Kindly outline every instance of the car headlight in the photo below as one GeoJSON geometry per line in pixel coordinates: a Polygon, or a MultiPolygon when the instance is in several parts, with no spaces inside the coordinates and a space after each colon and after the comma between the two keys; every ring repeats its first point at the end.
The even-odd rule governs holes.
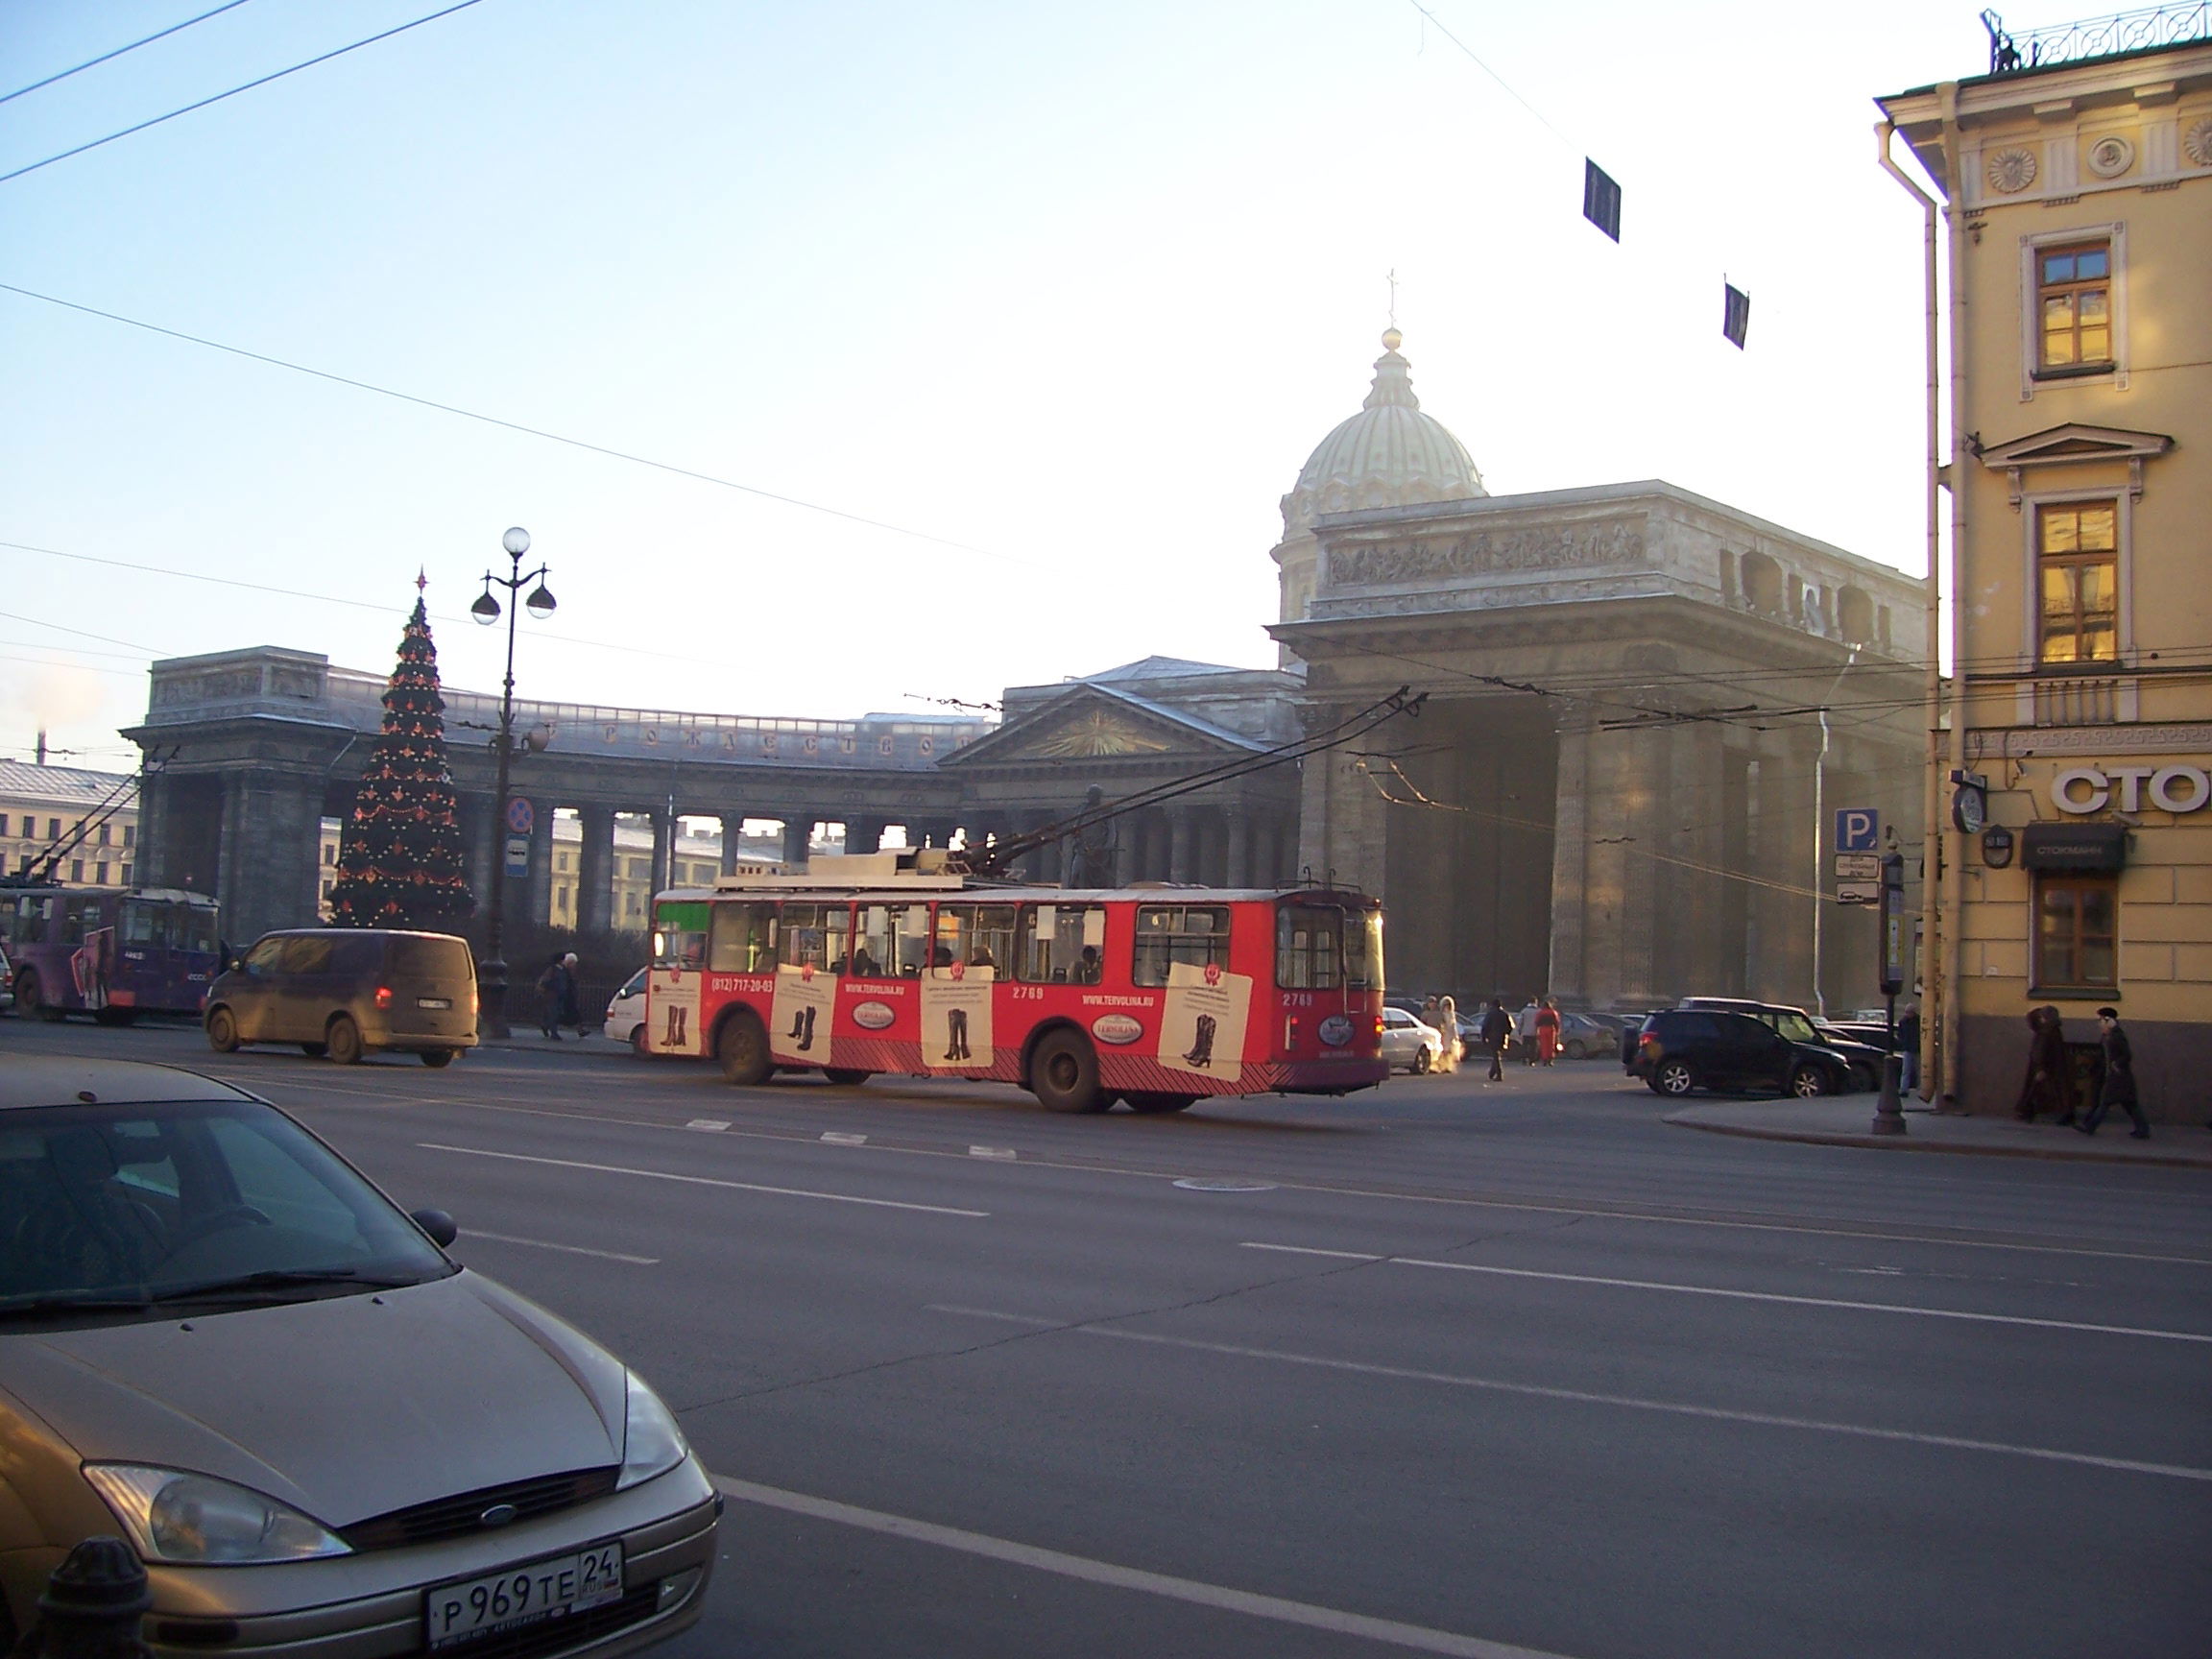
{"type": "Polygon", "coordinates": [[[315,1520],[291,1507],[238,1484],[206,1476],[156,1467],[87,1463],[83,1472],[128,1530],[141,1557],[149,1562],[185,1564],[263,1564],[348,1554],[349,1548],[315,1520]]]}
{"type": "Polygon", "coordinates": [[[626,1371],[627,1392],[623,1462],[616,1485],[619,1491],[662,1474],[679,1465],[688,1455],[688,1447],[671,1412],[637,1373],[626,1371]]]}

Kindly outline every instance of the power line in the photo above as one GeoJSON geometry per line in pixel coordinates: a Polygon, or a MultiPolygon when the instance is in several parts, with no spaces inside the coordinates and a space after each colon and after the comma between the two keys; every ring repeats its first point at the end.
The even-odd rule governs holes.
{"type": "Polygon", "coordinates": [[[0,96],[0,105],[50,85],[246,4],[248,0],[228,0],[226,4],[92,59],[0,96]]]}
{"type": "Polygon", "coordinates": [[[975,545],[757,487],[685,467],[495,417],[156,325],[0,281],[0,290],[295,373],[525,435],[964,552],[1033,569],[1035,563],[975,545]]]}
{"type": "Polygon", "coordinates": [[[280,79],[480,4],[482,0],[458,0],[457,4],[224,91],[58,154],[0,176],[0,185],[40,169],[203,108],[280,79]]]}

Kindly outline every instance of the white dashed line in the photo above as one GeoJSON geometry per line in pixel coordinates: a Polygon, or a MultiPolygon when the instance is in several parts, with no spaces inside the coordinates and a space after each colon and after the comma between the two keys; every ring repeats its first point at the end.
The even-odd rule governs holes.
{"type": "Polygon", "coordinates": [[[982,1145],[971,1145],[968,1150],[970,1156],[975,1158],[1004,1160],[1016,1160],[1018,1155],[1016,1149],[982,1145]]]}
{"type": "Polygon", "coordinates": [[[721,1132],[730,1129],[730,1120],[705,1118],[696,1118],[687,1121],[685,1126],[690,1130],[706,1132],[721,1132]]]}
{"type": "Polygon", "coordinates": [[[859,1146],[867,1143],[869,1138],[864,1134],[827,1131],[820,1136],[820,1140],[827,1143],[847,1146],[859,1146]]]}
{"type": "Polygon", "coordinates": [[[2204,1334],[1961,1310],[1574,1274],[1393,1256],[1380,1256],[1244,1240],[1240,1248],[1528,1280],[1918,1317],[2138,1337],[2177,1342],[2212,1344],[2212,1334],[2204,1334]]]}
{"type": "Polygon", "coordinates": [[[466,1239],[487,1239],[506,1243],[643,1265],[659,1264],[660,1259],[559,1243],[470,1228],[461,1237],[466,1239]]]}

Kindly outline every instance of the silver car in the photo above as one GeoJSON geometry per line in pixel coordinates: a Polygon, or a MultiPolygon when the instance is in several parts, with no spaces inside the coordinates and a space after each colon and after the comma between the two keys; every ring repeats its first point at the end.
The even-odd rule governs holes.
{"type": "Polygon", "coordinates": [[[719,1499],[668,1410],[637,1376],[562,1320],[445,1256],[454,1224],[436,1211],[407,1215],[300,1123],[245,1091],[180,1070],[126,1063],[18,1057],[0,1072],[0,1652],[31,1623],[48,1574],[87,1535],[122,1535],[145,1561],[154,1602],[141,1630],[155,1654],[497,1655],[504,1659],[634,1653],[697,1621],[714,1558],[719,1499]]]}

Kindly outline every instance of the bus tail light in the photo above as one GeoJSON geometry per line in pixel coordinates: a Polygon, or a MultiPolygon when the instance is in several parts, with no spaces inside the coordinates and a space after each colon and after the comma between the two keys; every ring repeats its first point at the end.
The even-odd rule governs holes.
{"type": "Polygon", "coordinates": [[[393,1006],[394,993],[389,986],[380,986],[374,993],[374,1006],[381,1011],[389,1010],[393,1006]]]}
{"type": "Polygon", "coordinates": [[[1287,1016],[1285,1024],[1284,1046],[1286,1053],[1294,1052],[1297,1044],[1299,1022],[1296,1016],[1287,1016]]]}

